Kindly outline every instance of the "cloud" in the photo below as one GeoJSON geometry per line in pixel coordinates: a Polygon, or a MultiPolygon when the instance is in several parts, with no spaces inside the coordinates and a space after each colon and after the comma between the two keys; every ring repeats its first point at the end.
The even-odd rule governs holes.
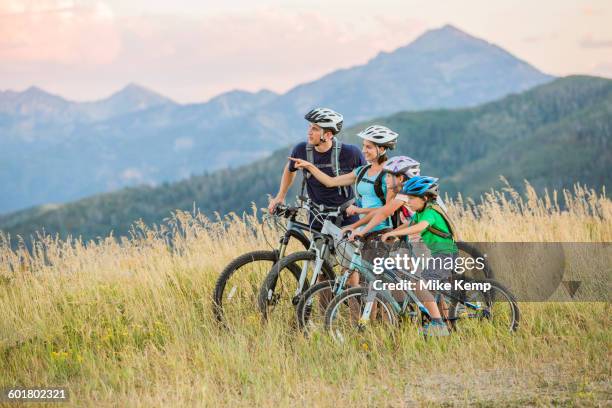
{"type": "MultiPolygon", "coordinates": [[[[123,48],[120,58],[135,67],[155,67],[173,77],[174,86],[192,93],[196,88],[202,94],[211,96],[229,89],[239,88],[253,91],[263,88],[269,88],[282,92],[299,83],[315,79],[333,70],[363,63],[382,50],[389,51],[406,44],[424,29],[424,24],[411,20],[371,17],[367,24],[340,24],[333,18],[314,11],[292,13],[268,9],[260,9],[247,12],[239,12],[198,19],[147,16],[122,20],[123,48]]],[[[159,78],[151,78],[150,83],[159,82],[159,78]]]]}
{"type": "Polygon", "coordinates": [[[89,99],[98,97],[133,81],[145,84],[179,101],[201,101],[230,89],[258,90],[264,88],[282,92],[302,82],[313,80],[335,69],[364,63],[380,51],[390,51],[409,42],[425,28],[425,24],[409,19],[368,15],[355,22],[339,22],[336,18],[317,11],[301,11],[262,7],[214,15],[189,17],[174,15],[115,16],[106,3],[98,2],[90,6],[81,6],[72,1],[48,0],[25,2],[0,0],[0,86],[15,87],[15,82],[25,87],[35,81],[38,85],[74,99],[89,99]]]}
{"type": "Polygon", "coordinates": [[[111,63],[117,55],[120,48],[119,33],[114,23],[113,12],[105,2],[98,2],[88,6],[77,5],[73,0],[40,0],[32,1],[0,0],[0,60],[4,63],[13,61],[52,62],[64,64],[80,63],[93,64],[111,63]]]}
{"type": "Polygon", "coordinates": [[[127,168],[120,174],[121,180],[125,182],[125,181],[129,182],[134,181],[139,182],[143,181],[144,177],[144,175],[141,170],[140,170],[136,168],[127,168]]]}
{"type": "Polygon", "coordinates": [[[582,14],[586,16],[599,16],[604,11],[601,9],[592,7],[587,5],[582,8],[582,14]]]}
{"type": "Polygon", "coordinates": [[[543,32],[538,34],[528,35],[522,38],[522,41],[525,43],[533,44],[546,42],[559,41],[560,35],[560,31],[551,31],[547,32],[543,32]]]}
{"type": "Polygon", "coordinates": [[[194,142],[192,138],[184,137],[180,137],[176,139],[175,138],[173,149],[177,152],[184,150],[190,150],[193,146],[194,142]]]}
{"type": "Polygon", "coordinates": [[[545,37],[543,36],[534,35],[532,36],[527,36],[522,39],[523,42],[528,43],[538,43],[545,39],[545,37]]]}
{"type": "Polygon", "coordinates": [[[583,37],[578,44],[583,48],[591,49],[612,48],[612,39],[607,40],[597,39],[593,39],[591,35],[583,37]]]}

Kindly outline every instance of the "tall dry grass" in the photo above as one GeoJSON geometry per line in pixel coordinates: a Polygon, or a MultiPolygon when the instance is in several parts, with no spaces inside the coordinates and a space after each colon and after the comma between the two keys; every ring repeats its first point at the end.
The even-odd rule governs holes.
{"type": "MultiPolygon", "coordinates": [[[[71,393],[71,406],[271,406],[314,405],[401,406],[481,403],[487,405],[607,405],[610,401],[611,348],[610,309],[608,302],[521,304],[523,317],[517,334],[483,332],[476,336],[455,336],[437,341],[425,341],[408,326],[391,336],[378,335],[368,351],[351,344],[340,346],[321,333],[307,339],[282,324],[263,325],[255,318],[232,330],[220,330],[213,322],[210,301],[213,285],[219,271],[238,254],[265,247],[275,231],[261,227],[257,218],[251,215],[211,221],[197,213],[177,212],[161,226],[134,225],[131,238],[107,238],[94,242],[39,236],[29,251],[22,246],[14,250],[4,234],[0,239],[0,386],[67,386],[71,393]]],[[[523,198],[512,191],[487,193],[478,203],[459,197],[448,205],[465,241],[533,241],[610,242],[612,238],[612,203],[605,195],[580,187],[562,193],[567,204],[563,209],[555,201],[556,193],[538,197],[530,186],[523,198]]]]}

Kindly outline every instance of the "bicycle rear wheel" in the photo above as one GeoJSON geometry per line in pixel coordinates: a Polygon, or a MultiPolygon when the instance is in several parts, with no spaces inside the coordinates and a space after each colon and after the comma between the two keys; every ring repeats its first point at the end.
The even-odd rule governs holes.
{"type": "MultiPolygon", "coordinates": [[[[221,273],[216,283],[213,295],[212,308],[216,320],[228,327],[232,327],[256,316],[258,319],[257,302],[257,296],[261,283],[274,265],[278,260],[278,251],[254,251],[242,255],[230,262],[221,273]]],[[[299,274],[299,270],[294,271],[299,274]]]]}
{"type": "Polygon", "coordinates": [[[465,290],[459,293],[458,299],[453,299],[449,308],[449,319],[453,330],[460,333],[467,333],[487,331],[502,331],[513,332],[518,329],[520,318],[520,313],[518,305],[514,297],[509,290],[499,283],[490,279],[481,279],[473,280],[465,279],[470,284],[481,284],[491,285],[488,290],[479,289],[465,290]]]}

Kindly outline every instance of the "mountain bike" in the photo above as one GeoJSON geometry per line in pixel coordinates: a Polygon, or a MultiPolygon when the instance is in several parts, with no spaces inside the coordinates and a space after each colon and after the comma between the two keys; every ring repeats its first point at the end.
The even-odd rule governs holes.
{"type": "MultiPolygon", "coordinates": [[[[306,249],[311,247],[311,241],[307,234],[313,234],[311,225],[296,220],[301,210],[311,211],[312,202],[304,197],[299,197],[299,206],[278,205],[273,214],[268,214],[262,223],[262,230],[266,220],[271,220],[280,225],[282,220],[287,222],[282,228],[286,231],[280,238],[278,248],[271,250],[257,250],[243,254],[234,259],[223,269],[218,278],[213,293],[212,306],[215,319],[227,327],[231,327],[239,321],[257,312],[257,296],[261,283],[272,267],[278,260],[283,258],[291,241],[296,241],[306,249]]],[[[301,272],[298,266],[287,263],[283,268],[288,270],[290,274],[297,280],[301,272]]],[[[325,261],[322,266],[327,276],[333,276],[332,267],[325,261]]]]}
{"type": "Polygon", "coordinates": [[[274,265],[262,283],[258,298],[258,306],[264,320],[268,318],[274,313],[281,311],[280,315],[295,321],[295,307],[299,301],[300,295],[319,280],[335,280],[335,274],[333,267],[335,262],[327,262],[327,259],[333,259],[335,248],[334,244],[340,233],[340,226],[343,220],[343,213],[352,202],[348,202],[338,207],[332,207],[320,205],[315,208],[311,207],[315,219],[321,222],[322,226],[321,231],[313,235],[311,247],[306,251],[297,252],[286,256],[274,265]],[[299,267],[300,273],[296,278],[294,266],[299,267]]]}
{"type": "MultiPolygon", "coordinates": [[[[337,260],[337,264],[351,265],[345,269],[344,274],[338,274],[336,279],[319,282],[305,290],[297,303],[296,314],[298,326],[306,333],[314,329],[324,327],[326,309],[332,299],[348,289],[346,283],[351,273],[355,270],[359,273],[363,282],[367,283],[379,278],[372,273],[371,266],[363,266],[360,261],[355,262],[354,254],[360,253],[355,244],[344,239],[336,242],[336,253],[341,259],[337,260]],[[351,255],[351,259],[346,258],[351,255]]],[[[462,242],[456,242],[460,256],[483,260],[484,266],[476,273],[489,280],[493,275],[492,270],[479,250],[468,243],[462,242]]],[[[388,249],[388,253],[399,252],[401,248],[399,240],[393,247],[378,241],[377,245],[384,249],[388,249]]],[[[405,317],[415,318],[417,314],[415,304],[409,302],[406,306],[405,317]]],[[[403,298],[402,294],[395,291],[393,296],[403,298]]]]}
{"type": "MultiPolygon", "coordinates": [[[[330,301],[325,313],[325,328],[336,341],[345,342],[348,338],[363,336],[365,331],[374,327],[396,326],[402,321],[407,320],[423,324],[431,320],[429,312],[411,289],[403,289],[403,300],[399,300],[382,284],[405,284],[404,282],[411,281],[418,285],[420,278],[414,274],[385,268],[376,280],[370,280],[367,287],[356,287],[345,290],[330,301]],[[415,318],[415,311],[420,314],[420,319],[415,318]]],[[[454,273],[449,282],[452,290],[437,291],[436,300],[450,305],[448,309],[448,316],[444,319],[452,331],[459,332],[482,331],[485,324],[492,330],[502,330],[513,332],[517,330],[520,318],[520,312],[515,298],[509,290],[494,279],[458,277],[454,273]],[[457,290],[455,283],[459,279],[465,282],[457,290]],[[466,282],[476,289],[466,290],[466,282]]]]}

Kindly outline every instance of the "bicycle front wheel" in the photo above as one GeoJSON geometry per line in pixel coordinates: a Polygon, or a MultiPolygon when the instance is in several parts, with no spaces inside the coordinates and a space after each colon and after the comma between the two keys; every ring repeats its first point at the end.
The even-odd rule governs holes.
{"type": "MultiPolygon", "coordinates": [[[[316,254],[310,251],[303,251],[288,255],[275,264],[266,277],[259,292],[258,302],[259,310],[262,314],[264,319],[268,319],[273,315],[286,321],[291,321],[295,322],[295,309],[299,301],[300,296],[308,289],[310,280],[315,272],[316,254]],[[300,288],[299,281],[303,273],[303,284],[300,288]]],[[[323,262],[320,273],[323,279],[329,280],[334,278],[334,273],[332,268],[327,262],[323,262]]]]}
{"type": "Polygon", "coordinates": [[[300,298],[296,308],[296,316],[299,327],[306,333],[324,327],[325,319],[325,313],[327,308],[334,296],[334,290],[336,283],[334,280],[328,280],[320,282],[306,290],[300,298]]]}
{"type": "Polygon", "coordinates": [[[384,299],[380,293],[377,293],[373,301],[370,318],[366,321],[362,319],[367,302],[368,288],[362,287],[356,287],[344,291],[339,295],[333,298],[326,311],[325,324],[325,328],[336,341],[340,343],[346,343],[351,339],[355,339],[361,343],[363,340],[367,342],[366,335],[380,331],[386,333],[397,324],[397,316],[391,305],[384,299]]]}

